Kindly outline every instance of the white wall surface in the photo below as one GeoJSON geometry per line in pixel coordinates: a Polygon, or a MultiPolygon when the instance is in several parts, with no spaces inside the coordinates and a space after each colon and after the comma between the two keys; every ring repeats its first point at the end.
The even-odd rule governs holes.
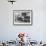
{"type": "Polygon", "coordinates": [[[38,40],[36,41],[44,40],[42,41],[46,40],[46,0],[16,0],[16,4],[15,2],[13,5],[9,2],[6,0],[0,0],[0,41],[3,40],[15,40],[15,38],[16,38],[18,33],[21,32],[25,32],[29,34],[31,34],[31,38],[34,40],[38,40]],[[31,10],[32,8],[33,12],[33,25],[31,26],[14,26],[13,23],[13,10],[24,10],[27,9],[25,10],[30,9],[31,10]]]}

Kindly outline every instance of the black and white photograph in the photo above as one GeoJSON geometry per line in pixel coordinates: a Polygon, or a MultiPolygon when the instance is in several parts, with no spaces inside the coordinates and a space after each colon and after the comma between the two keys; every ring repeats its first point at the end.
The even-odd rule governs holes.
{"type": "Polygon", "coordinates": [[[32,10],[14,10],[13,13],[13,24],[31,24],[32,23],[31,19],[32,15],[32,10]]]}

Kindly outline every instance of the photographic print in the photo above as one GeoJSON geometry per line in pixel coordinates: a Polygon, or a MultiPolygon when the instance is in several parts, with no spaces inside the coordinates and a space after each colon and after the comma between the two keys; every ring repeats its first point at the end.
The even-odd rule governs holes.
{"type": "Polygon", "coordinates": [[[27,24],[32,24],[32,10],[13,10],[13,24],[22,24],[27,25],[25,24],[29,25],[27,24]]]}

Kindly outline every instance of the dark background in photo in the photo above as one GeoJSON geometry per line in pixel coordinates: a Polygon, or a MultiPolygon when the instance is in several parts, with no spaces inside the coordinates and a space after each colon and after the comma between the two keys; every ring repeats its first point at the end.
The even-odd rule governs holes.
{"type": "Polygon", "coordinates": [[[22,12],[21,15],[15,15],[17,16],[16,20],[22,22],[30,22],[30,16],[26,15],[29,13],[27,12],[22,12]]]}

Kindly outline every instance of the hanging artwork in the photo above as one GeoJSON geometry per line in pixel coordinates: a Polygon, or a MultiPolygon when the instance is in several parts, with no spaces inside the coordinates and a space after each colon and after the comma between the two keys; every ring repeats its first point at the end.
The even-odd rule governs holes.
{"type": "Polygon", "coordinates": [[[32,10],[13,10],[13,24],[16,25],[32,25],[32,10]]]}

